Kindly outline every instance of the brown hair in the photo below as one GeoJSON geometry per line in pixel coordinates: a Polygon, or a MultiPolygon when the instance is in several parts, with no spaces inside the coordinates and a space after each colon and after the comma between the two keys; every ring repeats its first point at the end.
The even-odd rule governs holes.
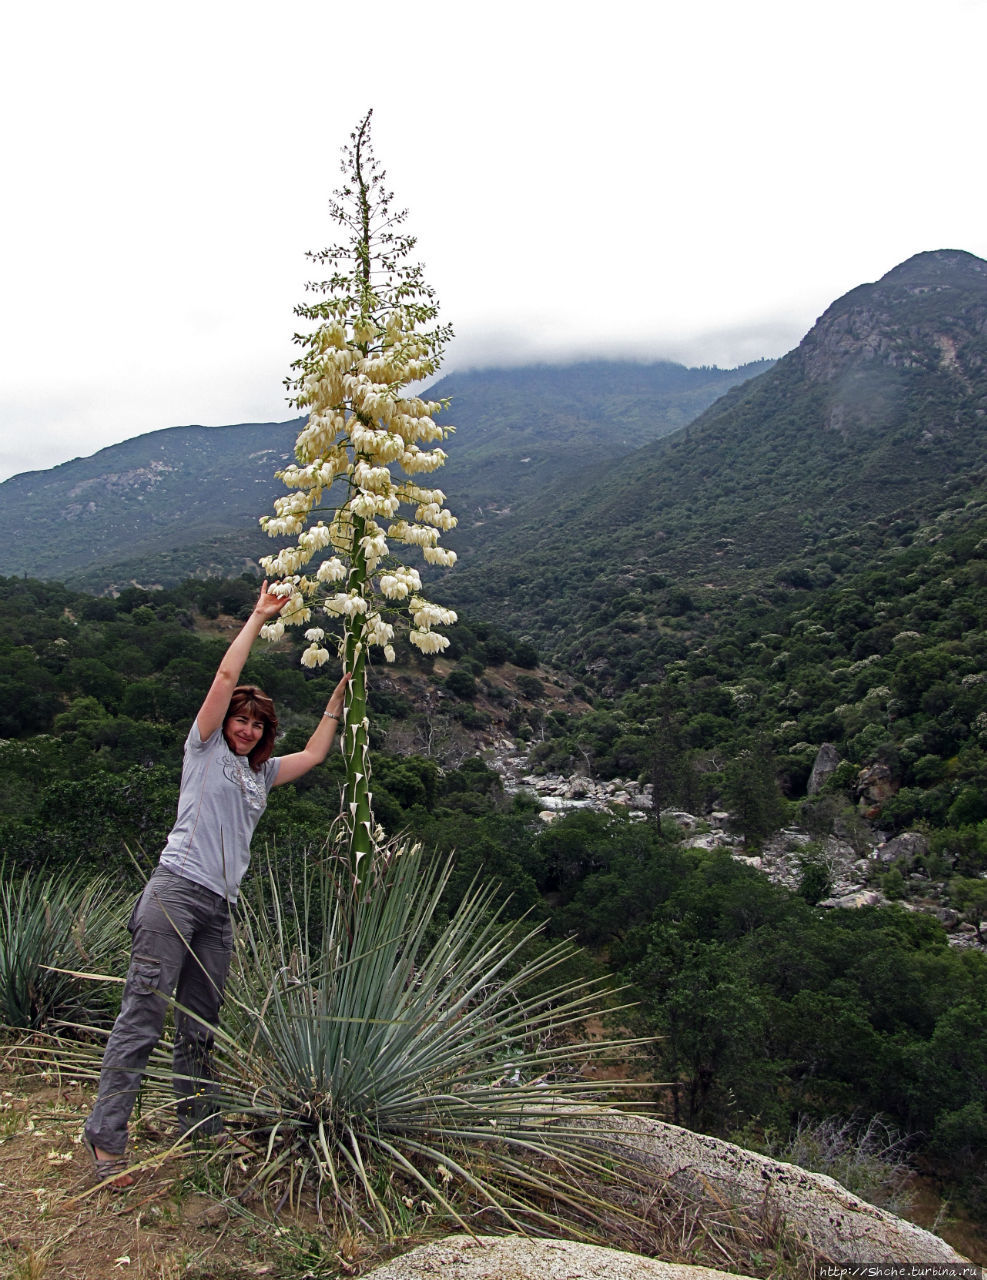
{"type": "Polygon", "coordinates": [[[273,701],[259,687],[251,685],[243,685],[235,687],[223,722],[224,736],[226,721],[232,716],[245,712],[264,723],[263,735],[247,756],[251,767],[256,773],[272,754],[278,726],[278,722],[273,701]]]}

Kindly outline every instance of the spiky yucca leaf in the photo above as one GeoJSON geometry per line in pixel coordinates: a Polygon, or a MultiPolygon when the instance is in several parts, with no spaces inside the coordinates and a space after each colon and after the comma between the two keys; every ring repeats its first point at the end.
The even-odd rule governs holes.
{"type": "Polygon", "coordinates": [[[343,863],[338,878],[311,871],[297,900],[284,896],[272,875],[257,880],[241,929],[223,1030],[217,1036],[226,1107],[264,1145],[257,1183],[292,1195],[307,1183],[348,1211],[371,1214],[385,1234],[396,1234],[401,1187],[455,1212],[453,1198],[517,1227],[556,1227],[558,1206],[571,1202],[584,1217],[589,1208],[579,1171],[599,1175],[600,1160],[583,1127],[565,1121],[573,1101],[612,1096],[615,1085],[590,1083],[578,1074],[587,1058],[626,1057],[628,1045],[591,1044],[571,1037],[572,1030],[599,1009],[602,997],[597,982],[564,982],[547,991],[545,978],[574,953],[568,942],[544,946],[533,958],[521,959],[538,929],[520,929],[492,908],[495,886],[473,887],[446,923],[437,924],[437,912],[451,865],[429,865],[420,847],[378,853],[375,884],[356,887],[343,863]]]}
{"type": "Polygon", "coordinates": [[[72,869],[43,877],[29,871],[17,878],[9,877],[6,866],[0,866],[0,1024],[8,1028],[35,1030],[56,1022],[103,1026],[112,1020],[119,994],[111,985],[95,983],[75,971],[118,972],[126,952],[125,901],[105,876],[92,878],[72,869]]]}

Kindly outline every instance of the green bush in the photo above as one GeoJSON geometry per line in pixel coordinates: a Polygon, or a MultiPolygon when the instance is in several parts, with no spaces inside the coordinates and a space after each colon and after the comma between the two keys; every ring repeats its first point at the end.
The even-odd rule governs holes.
{"type": "MultiPolygon", "coordinates": [[[[626,1061],[629,1043],[591,1043],[577,1032],[584,1019],[599,1014],[603,995],[596,980],[551,980],[575,951],[568,941],[530,947],[538,931],[503,920],[493,905],[495,886],[473,884],[446,918],[440,908],[452,865],[414,847],[380,849],[358,884],[347,865],[309,863],[293,894],[273,868],[251,880],[244,896],[222,1027],[216,1028],[217,1099],[228,1124],[259,1155],[251,1170],[253,1187],[273,1203],[299,1195],[303,1186],[354,1229],[374,1230],[391,1239],[408,1234],[408,1207],[414,1203],[463,1226],[477,1214],[490,1225],[558,1231],[560,1217],[570,1213],[588,1234],[603,1239],[607,1228],[579,1182],[597,1180],[600,1154],[590,1130],[565,1119],[568,1096],[584,1110],[588,1101],[612,1098],[614,1082],[586,1080],[578,1069],[587,1061],[626,1061]]],[[[152,1058],[144,1084],[145,1107],[169,1105],[171,1063],[160,1055],[152,1058]]],[[[629,1198],[634,1174],[614,1173],[620,1196],[607,1210],[621,1220],[620,1199],[629,1198]]],[[[69,1056],[78,1071],[85,1046],[69,1056]]],[[[240,1177],[235,1159],[227,1173],[240,1177]]]]}
{"type": "Polygon", "coordinates": [[[476,696],[477,690],[475,677],[471,672],[461,667],[457,667],[451,671],[444,681],[445,688],[456,697],[465,700],[470,700],[476,696]]]}
{"type": "Polygon", "coordinates": [[[799,869],[798,894],[812,907],[831,895],[833,888],[833,880],[830,868],[822,856],[819,847],[808,846],[798,860],[799,869]]]}

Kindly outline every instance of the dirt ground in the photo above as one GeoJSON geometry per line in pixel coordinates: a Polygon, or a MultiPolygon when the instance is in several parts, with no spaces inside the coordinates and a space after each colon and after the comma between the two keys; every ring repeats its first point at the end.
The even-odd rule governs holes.
{"type": "Polygon", "coordinates": [[[135,1144],[136,1157],[157,1160],[157,1165],[139,1173],[136,1186],[125,1195],[93,1189],[90,1165],[79,1138],[91,1097],[89,1090],[68,1079],[56,1085],[27,1085],[9,1070],[0,1072],[0,1188],[3,1210],[0,1220],[0,1276],[7,1280],[216,1280],[251,1280],[255,1277],[304,1276],[304,1266],[284,1266],[276,1235],[269,1227],[235,1215],[195,1187],[207,1176],[200,1158],[160,1158],[168,1149],[168,1140],[138,1133],[135,1144]]]}

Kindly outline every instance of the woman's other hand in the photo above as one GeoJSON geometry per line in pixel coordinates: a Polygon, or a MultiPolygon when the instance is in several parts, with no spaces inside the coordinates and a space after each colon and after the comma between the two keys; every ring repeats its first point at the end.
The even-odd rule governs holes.
{"type": "Polygon", "coordinates": [[[265,579],[262,585],[261,591],[253,612],[261,616],[265,623],[277,618],[290,599],[290,595],[276,594],[268,588],[268,581],[265,579]]]}
{"type": "Polygon", "coordinates": [[[326,714],[341,717],[345,701],[346,688],[352,678],[352,672],[346,672],[341,678],[335,687],[326,707],[326,714]]]}

